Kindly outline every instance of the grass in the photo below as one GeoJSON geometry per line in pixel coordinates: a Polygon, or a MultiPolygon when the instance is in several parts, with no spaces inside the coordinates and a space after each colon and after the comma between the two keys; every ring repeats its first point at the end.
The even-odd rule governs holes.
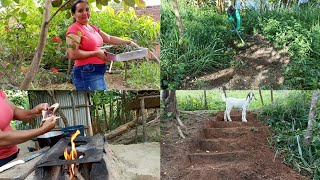
{"type": "Polygon", "coordinates": [[[152,62],[150,61],[145,61],[147,62],[137,63],[132,65],[130,70],[128,72],[128,78],[127,82],[130,86],[134,86],[145,87],[149,89],[160,89],[160,65],[152,62]]]}

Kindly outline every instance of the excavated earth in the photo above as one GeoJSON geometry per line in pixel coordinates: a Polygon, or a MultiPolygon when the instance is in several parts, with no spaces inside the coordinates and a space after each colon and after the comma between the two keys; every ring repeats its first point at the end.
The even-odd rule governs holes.
{"type": "Polygon", "coordinates": [[[202,89],[210,89],[219,87],[224,86],[228,89],[257,89],[260,87],[271,87],[275,89],[280,88],[283,84],[285,80],[283,73],[283,68],[289,63],[290,59],[288,55],[285,50],[278,51],[273,47],[271,43],[267,41],[264,37],[258,34],[254,36],[247,39],[244,47],[240,49],[236,50],[235,59],[235,63],[237,65],[212,73],[206,73],[206,74],[188,82],[185,82],[182,89],[192,89],[199,88],[196,84],[202,84],[202,89]]]}
{"type": "Polygon", "coordinates": [[[308,179],[300,175],[292,169],[283,163],[283,159],[279,156],[275,156],[275,152],[268,146],[267,138],[269,137],[270,132],[267,126],[257,120],[254,113],[247,113],[248,123],[241,123],[241,112],[231,112],[232,123],[223,121],[223,112],[219,112],[213,117],[205,113],[190,113],[182,117],[187,127],[187,138],[182,140],[178,137],[175,124],[173,121],[164,123],[161,146],[161,179],[208,180],[249,180],[268,179],[279,180],[283,179],[298,180],[308,179]]]}

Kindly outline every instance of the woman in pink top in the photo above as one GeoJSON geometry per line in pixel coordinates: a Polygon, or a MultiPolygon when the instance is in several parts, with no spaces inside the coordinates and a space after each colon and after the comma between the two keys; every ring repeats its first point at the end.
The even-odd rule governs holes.
{"type": "Polygon", "coordinates": [[[14,119],[20,120],[27,121],[36,116],[41,115],[42,110],[46,109],[50,106],[46,103],[42,103],[30,110],[26,110],[16,107],[12,102],[7,99],[5,94],[0,88],[0,167],[13,159],[17,157],[18,152],[18,148],[16,144],[22,143],[27,141],[35,137],[43,134],[49,131],[55,127],[56,117],[52,116],[45,121],[41,127],[37,129],[25,130],[13,130],[10,126],[10,121],[14,119]]]}
{"type": "Polygon", "coordinates": [[[105,43],[114,44],[127,44],[134,47],[138,47],[138,45],[131,41],[122,39],[114,36],[110,36],[101,30],[97,27],[89,24],[90,15],[90,11],[88,2],[84,0],[78,0],[74,2],[71,9],[73,17],[75,21],[68,29],[66,33],[67,38],[66,39],[67,44],[73,48],[67,48],[67,54],[69,59],[75,60],[75,64],[73,68],[72,77],[73,82],[77,90],[107,90],[107,85],[104,76],[106,69],[106,62],[110,60],[104,53],[105,52],[99,48],[105,43]]]}

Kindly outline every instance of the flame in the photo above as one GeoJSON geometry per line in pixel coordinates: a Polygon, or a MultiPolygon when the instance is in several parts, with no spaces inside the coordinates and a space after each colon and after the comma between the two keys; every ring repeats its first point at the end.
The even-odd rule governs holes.
{"type": "MultiPolygon", "coordinates": [[[[71,136],[71,151],[69,155],[67,148],[66,148],[64,152],[64,156],[66,160],[73,160],[77,159],[77,152],[75,147],[75,143],[73,142],[76,137],[80,134],[80,131],[78,130],[77,129],[76,133],[71,136]]],[[[75,174],[74,167],[75,169],[75,164],[71,164],[69,167],[70,179],[74,179],[73,178],[75,174]]]]}

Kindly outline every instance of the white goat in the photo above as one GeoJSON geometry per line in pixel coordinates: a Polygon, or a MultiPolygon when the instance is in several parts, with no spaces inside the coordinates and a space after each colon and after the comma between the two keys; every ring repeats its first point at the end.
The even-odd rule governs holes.
{"type": "Polygon", "coordinates": [[[224,113],[224,121],[228,121],[229,119],[230,123],[232,121],[230,117],[230,113],[233,107],[235,108],[242,109],[242,122],[247,122],[246,115],[246,110],[248,107],[250,103],[253,99],[253,98],[255,99],[254,95],[251,91],[247,96],[246,98],[235,98],[229,97],[231,98],[226,98],[224,94],[222,94],[222,99],[225,103],[226,101],[226,109],[224,113]]]}

